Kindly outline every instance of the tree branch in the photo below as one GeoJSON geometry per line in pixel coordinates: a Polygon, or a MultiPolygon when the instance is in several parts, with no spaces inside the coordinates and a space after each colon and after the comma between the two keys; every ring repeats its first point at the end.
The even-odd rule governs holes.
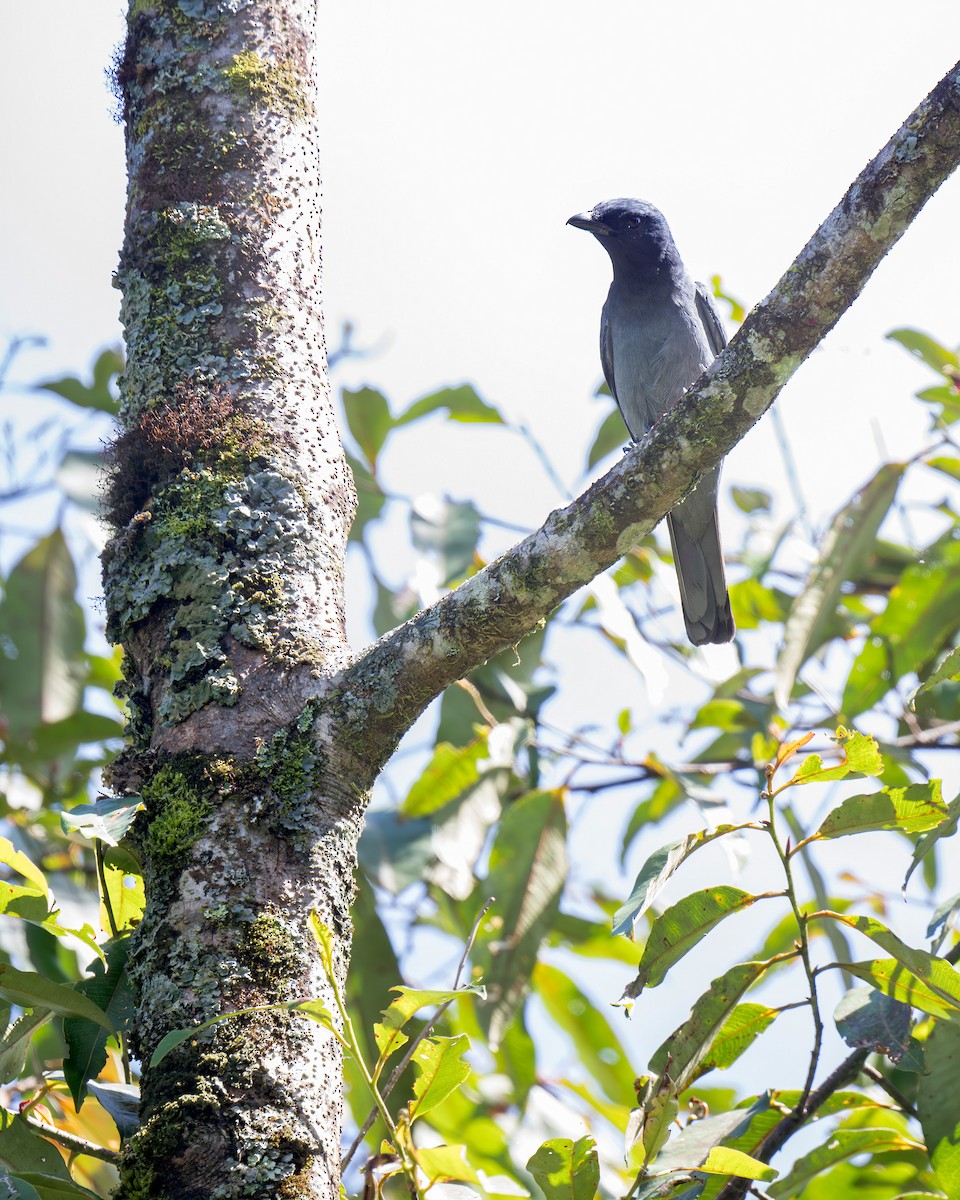
{"type": "Polygon", "coordinates": [[[854,301],[878,264],[960,160],[960,63],[949,72],[859,176],[764,301],[757,305],[722,355],[650,433],[573,503],[550,514],[542,527],[465,583],[364,651],[332,682],[339,695],[339,715],[346,725],[364,730],[365,751],[385,761],[401,734],[437,694],[503,648],[516,643],[573,592],[607,568],[660,521],[763,415],[790,377],[854,301]]]}

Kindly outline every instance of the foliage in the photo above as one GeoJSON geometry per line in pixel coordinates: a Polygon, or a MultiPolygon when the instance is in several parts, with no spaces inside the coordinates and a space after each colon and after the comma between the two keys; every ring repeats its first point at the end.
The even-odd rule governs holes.
{"type": "MultiPolygon", "coordinates": [[[[725,677],[706,685],[702,658],[679,640],[680,623],[662,615],[663,540],[651,536],[512,651],[499,655],[443,696],[419,769],[389,771],[364,831],[351,976],[333,1015],[308,998],[278,1006],[331,1027],[343,1046],[356,1143],[347,1152],[346,1188],[425,1196],[452,1181],[484,1195],[735,1197],[757,1182],[769,1196],[955,1194],[958,1186],[959,896],[943,870],[960,805],[935,772],[960,731],[959,456],[950,430],[960,418],[960,358],[917,330],[890,335],[937,375],[918,397],[931,413],[930,447],[911,462],[882,463],[809,547],[761,480],[733,484],[742,533],[730,592],[739,631],[725,677]],[[620,707],[607,730],[584,703],[581,727],[561,730],[551,720],[551,699],[568,684],[554,667],[570,634],[596,640],[595,673],[662,679],[688,700],[671,713],[620,707]],[[900,498],[932,471],[946,498],[900,517],[900,498]],[[599,860],[590,833],[620,822],[621,864],[599,860]],[[915,911],[926,913],[926,939],[894,903],[900,879],[915,911]]],[[[77,601],[77,536],[68,519],[36,539],[6,572],[0,604],[0,706],[3,802],[0,1069],[12,1107],[0,1129],[2,1173],[18,1196],[108,1194],[116,1150],[135,1128],[136,1070],[124,1051],[131,1001],[125,974],[126,940],[143,910],[143,882],[125,836],[142,798],[98,796],[99,770],[119,745],[118,660],[97,644],[93,618],[77,601]],[[47,1137],[71,1156],[68,1170],[47,1137]]],[[[377,634],[476,571],[506,535],[473,501],[398,497],[385,485],[385,465],[417,421],[484,422],[509,438],[519,431],[465,384],[431,393],[397,414],[374,388],[343,391],[345,426],[360,504],[351,544],[372,579],[377,634]],[[376,558],[378,529],[407,527],[406,578],[389,584],[398,562],[376,558]]],[[[91,384],[68,378],[43,385],[73,410],[111,411],[116,355],[98,358],[91,384]]],[[[588,472],[624,441],[612,412],[583,456],[588,472]]],[[[88,461],[61,431],[46,458],[50,488],[60,467],[88,461]]],[[[156,472],[182,468],[158,432],[156,472]]],[[[171,1031],[155,1052],[156,1062],[197,1029],[171,1031]]],[[[311,931],[328,956],[329,936],[316,920],[311,931]]],[[[0,499],[23,495],[22,473],[0,499]]],[[[19,454],[38,457],[29,429],[19,454]]],[[[238,455],[257,431],[238,430],[238,455]]]]}

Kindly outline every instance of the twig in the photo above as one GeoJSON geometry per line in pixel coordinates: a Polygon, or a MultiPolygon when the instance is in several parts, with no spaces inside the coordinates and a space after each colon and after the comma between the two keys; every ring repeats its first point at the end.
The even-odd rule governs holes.
{"type": "Polygon", "coordinates": [[[918,1118],[918,1113],[914,1106],[896,1086],[882,1074],[879,1070],[869,1063],[865,1063],[862,1069],[864,1073],[892,1098],[903,1111],[911,1117],[918,1118]]]}
{"type": "MultiPolygon", "coordinates": [[[[766,1138],[761,1149],[755,1156],[761,1162],[768,1163],[803,1123],[807,1120],[839,1089],[859,1074],[869,1053],[869,1049],[863,1048],[855,1051],[837,1067],[818,1089],[810,1094],[801,1112],[795,1109],[782,1119],[766,1138]]],[[[717,1200],[741,1200],[746,1194],[751,1185],[751,1181],[743,1178],[734,1178],[727,1183],[718,1195],[717,1200]]]]}
{"type": "Polygon", "coordinates": [[[118,1163],[121,1156],[120,1152],[102,1146],[83,1138],[47,1124],[26,1114],[25,1119],[28,1124],[46,1137],[56,1142],[73,1153],[88,1155],[110,1163],[118,1163]]]}
{"type": "MultiPolygon", "coordinates": [[[[381,1096],[385,1100],[390,1094],[409,1064],[417,1048],[433,1030],[441,1017],[453,1002],[452,998],[440,1005],[434,1015],[411,1042],[406,1052],[380,1091],[381,1096]]],[[[481,923],[495,898],[491,896],[485,903],[478,914],[466,943],[455,977],[453,991],[460,987],[463,972],[481,923]]],[[[341,1161],[341,1177],[378,1115],[378,1109],[374,1106],[341,1161]]]]}

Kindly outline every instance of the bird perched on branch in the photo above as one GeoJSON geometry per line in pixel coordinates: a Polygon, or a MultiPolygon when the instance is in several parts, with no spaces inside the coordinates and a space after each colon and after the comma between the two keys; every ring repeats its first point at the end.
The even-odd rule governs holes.
{"type": "MultiPolygon", "coordinates": [[[[569,219],[568,224],[591,232],[609,254],[613,267],[613,281],[602,311],[600,345],[604,375],[632,438],[637,441],[681,397],[727,344],[722,323],[710,293],[688,276],[662,213],[651,204],[635,199],[613,199],[569,219]]],[[[694,644],[730,642],[734,632],[718,530],[717,498],[720,466],[701,478],[694,491],[672,510],[667,519],[679,583],[683,613],[688,639],[694,644]]]]}

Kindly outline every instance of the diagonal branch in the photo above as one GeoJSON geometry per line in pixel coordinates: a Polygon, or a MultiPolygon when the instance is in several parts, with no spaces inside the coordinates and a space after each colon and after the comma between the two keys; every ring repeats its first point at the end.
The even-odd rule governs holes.
{"type": "Polygon", "coordinates": [[[345,726],[364,730],[365,750],[382,764],[406,729],[437,694],[503,648],[516,643],[573,592],[607,568],[662,519],[705,473],[719,462],[768,409],[784,385],[859,294],[875,268],[960,160],[960,63],[950,71],[866,167],[767,297],[754,309],[722,355],[642,442],[630,448],[612,469],[567,507],[551,513],[542,527],[455,590],[365,650],[334,681],[334,707],[345,726]]]}

